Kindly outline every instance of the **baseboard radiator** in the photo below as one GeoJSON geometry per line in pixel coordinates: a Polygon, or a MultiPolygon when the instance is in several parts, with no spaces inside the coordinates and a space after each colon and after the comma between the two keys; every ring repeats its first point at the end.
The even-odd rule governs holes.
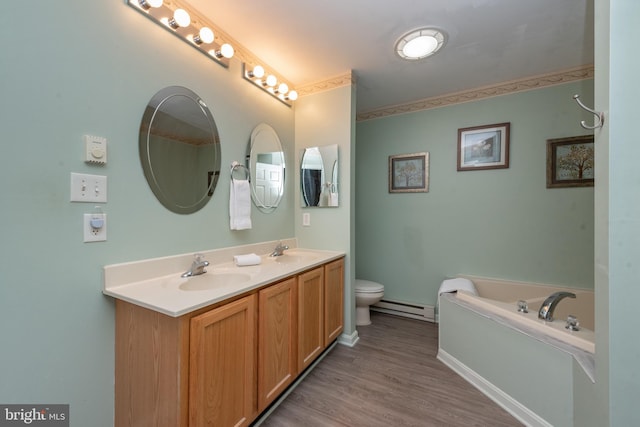
{"type": "Polygon", "coordinates": [[[435,311],[433,306],[428,306],[398,301],[386,300],[384,299],[379,302],[371,306],[370,309],[374,311],[406,317],[431,322],[435,322],[435,311]]]}

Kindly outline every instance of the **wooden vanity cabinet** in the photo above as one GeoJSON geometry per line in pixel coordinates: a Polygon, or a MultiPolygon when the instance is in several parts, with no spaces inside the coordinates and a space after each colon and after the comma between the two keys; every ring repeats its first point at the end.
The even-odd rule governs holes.
{"type": "Polygon", "coordinates": [[[344,326],[344,259],[340,259],[324,265],[324,347],[329,346],[342,333],[344,326]]]}
{"type": "Polygon", "coordinates": [[[344,324],[343,299],[344,277],[344,259],[342,258],[317,268],[298,275],[298,365],[299,371],[303,370],[308,366],[342,333],[344,324]]]}
{"type": "Polygon", "coordinates": [[[340,259],[258,289],[178,317],[173,317],[118,299],[116,303],[115,384],[115,425],[119,427],[166,427],[247,426],[292,383],[300,373],[314,361],[343,330],[343,286],[344,260],[340,259]]]}
{"type": "Polygon", "coordinates": [[[256,357],[256,295],[253,294],[194,317],[190,320],[189,391],[189,412],[190,426],[244,426],[249,424],[258,413],[255,399],[256,381],[255,373],[256,357]]]}
{"type": "Polygon", "coordinates": [[[258,413],[262,411],[291,384],[298,374],[297,367],[297,285],[296,278],[292,277],[279,283],[260,290],[258,297],[259,301],[258,312],[259,316],[258,349],[258,413]]]}
{"type": "Polygon", "coordinates": [[[312,363],[315,359],[324,349],[324,268],[320,267],[303,273],[298,276],[298,370],[302,371],[312,363]]]}

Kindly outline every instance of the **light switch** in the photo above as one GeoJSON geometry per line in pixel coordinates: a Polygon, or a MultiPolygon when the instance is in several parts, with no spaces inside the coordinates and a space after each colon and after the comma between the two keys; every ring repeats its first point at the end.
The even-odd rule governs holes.
{"type": "Polygon", "coordinates": [[[74,202],[107,203],[107,176],[73,173],[71,172],[70,201],[74,202]]]}
{"type": "Polygon", "coordinates": [[[302,214],[302,225],[305,226],[310,226],[310,213],[306,212],[302,214]]]}

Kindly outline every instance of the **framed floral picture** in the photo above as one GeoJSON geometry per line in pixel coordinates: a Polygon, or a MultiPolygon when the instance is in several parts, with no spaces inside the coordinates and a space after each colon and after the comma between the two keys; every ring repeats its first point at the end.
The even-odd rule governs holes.
{"type": "Polygon", "coordinates": [[[427,152],[389,156],[389,193],[405,193],[428,192],[429,180],[429,153],[427,152]]]}
{"type": "Polygon", "coordinates": [[[547,140],[547,188],[570,187],[586,187],[594,185],[594,139],[593,135],[580,136],[547,140]]]}
{"type": "Polygon", "coordinates": [[[464,171],[509,168],[509,160],[510,123],[495,124],[458,129],[457,166],[457,171],[464,171]]]}

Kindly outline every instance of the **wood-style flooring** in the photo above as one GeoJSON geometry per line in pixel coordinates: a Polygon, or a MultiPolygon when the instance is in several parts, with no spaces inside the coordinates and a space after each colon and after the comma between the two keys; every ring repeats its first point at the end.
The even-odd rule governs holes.
{"type": "Polygon", "coordinates": [[[352,348],[338,344],[289,395],[260,426],[264,427],[343,427],[460,426],[522,426],[517,420],[436,359],[438,336],[437,324],[372,312],[372,325],[357,328],[361,340],[352,348]]]}

